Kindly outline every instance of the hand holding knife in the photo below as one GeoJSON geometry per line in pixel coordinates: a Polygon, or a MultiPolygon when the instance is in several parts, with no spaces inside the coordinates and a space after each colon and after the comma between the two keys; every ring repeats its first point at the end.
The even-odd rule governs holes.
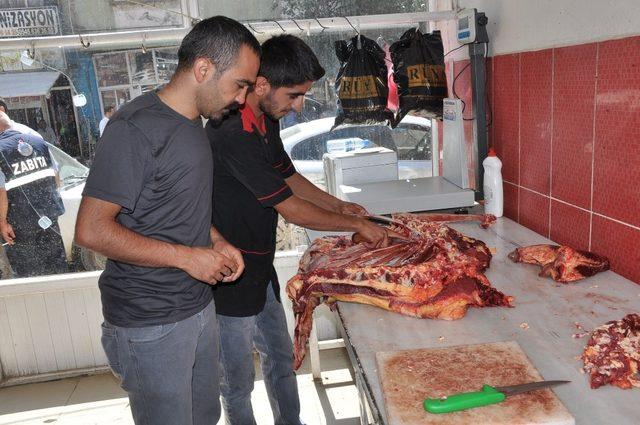
{"type": "MultiPolygon", "coordinates": [[[[371,222],[385,227],[394,226],[408,229],[405,224],[387,217],[376,215],[372,215],[368,216],[363,216],[363,218],[371,222]]],[[[399,233],[390,229],[387,229],[387,232],[390,238],[398,240],[402,242],[413,242],[413,240],[399,233]]],[[[356,232],[351,239],[355,243],[361,243],[365,242],[364,238],[356,232]]]]}

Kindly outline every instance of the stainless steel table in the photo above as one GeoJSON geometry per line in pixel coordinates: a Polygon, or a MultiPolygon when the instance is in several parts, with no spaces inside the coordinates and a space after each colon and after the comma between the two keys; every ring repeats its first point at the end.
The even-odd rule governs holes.
{"type": "Polygon", "coordinates": [[[370,306],[339,302],[337,310],[344,338],[356,375],[356,383],[361,393],[362,422],[386,424],[384,400],[376,368],[375,352],[438,347],[516,340],[545,379],[565,379],[573,382],[553,389],[576,420],[576,424],[613,424],[620,425],[640,423],[640,389],[626,390],[608,386],[595,390],[590,389],[586,375],[581,373],[582,361],[576,358],[581,354],[588,337],[577,339],[571,336],[579,331],[575,326],[576,321],[587,331],[610,320],[618,320],[628,313],[640,312],[640,286],[612,272],[606,272],[576,283],[565,285],[537,276],[540,267],[513,263],[506,257],[515,247],[551,242],[547,239],[504,217],[489,229],[483,230],[475,223],[459,223],[450,225],[465,234],[484,241],[488,246],[497,250],[486,275],[494,287],[515,298],[515,308],[471,308],[463,319],[456,321],[446,321],[411,318],[370,306]],[[527,330],[520,325],[524,323],[528,325],[527,330]]]}

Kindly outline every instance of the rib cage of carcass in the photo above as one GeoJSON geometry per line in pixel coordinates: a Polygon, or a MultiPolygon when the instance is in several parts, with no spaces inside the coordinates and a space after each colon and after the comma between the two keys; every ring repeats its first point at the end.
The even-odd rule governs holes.
{"type": "Polygon", "coordinates": [[[362,244],[355,244],[347,236],[336,236],[317,239],[306,251],[300,262],[298,273],[287,284],[287,294],[292,301],[296,322],[294,348],[294,369],[299,368],[306,352],[306,344],[311,331],[313,310],[322,302],[333,304],[336,300],[374,305],[384,309],[415,317],[451,320],[462,318],[469,307],[510,306],[513,298],[505,295],[493,288],[482,272],[489,267],[492,255],[488,247],[481,241],[466,236],[444,224],[446,222],[479,220],[484,228],[496,220],[494,216],[431,215],[393,214],[392,229],[409,238],[411,242],[399,241],[386,248],[371,249],[362,244]]]}

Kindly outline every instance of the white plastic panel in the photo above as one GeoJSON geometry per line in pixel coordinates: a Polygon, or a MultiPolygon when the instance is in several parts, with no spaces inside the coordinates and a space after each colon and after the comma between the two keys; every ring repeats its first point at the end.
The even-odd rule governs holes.
{"type": "Polygon", "coordinates": [[[461,188],[469,188],[469,180],[467,162],[464,138],[464,130],[461,100],[448,98],[443,100],[443,170],[442,174],[445,179],[461,188]]]}

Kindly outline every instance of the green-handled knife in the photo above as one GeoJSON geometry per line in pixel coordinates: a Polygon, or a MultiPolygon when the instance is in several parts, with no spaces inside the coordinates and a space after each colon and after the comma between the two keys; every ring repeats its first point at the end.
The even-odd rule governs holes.
{"type": "Polygon", "coordinates": [[[493,387],[488,385],[484,385],[481,391],[462,393],[456,394],[442,398],[434,399],[425,399],[423,403],[425,410],[431,413],[449,413],[478,407],[485,406],[502,402],[507,397],[523,393],[542,389],[562,384],[568,383],[571,381],[543,381],[503,387],[493,387]]]}

